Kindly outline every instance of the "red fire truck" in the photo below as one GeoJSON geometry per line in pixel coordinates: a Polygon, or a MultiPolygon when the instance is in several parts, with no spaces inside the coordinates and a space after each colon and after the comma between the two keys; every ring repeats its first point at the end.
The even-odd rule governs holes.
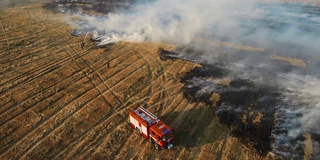
{"type": "Polygon", "coordinates": [[[156,149],[169,149],[173,147],[174,137],[172,128],[160,120],[153,114],[142,107],[138,107],[137,109],[129,111],[129,119],[131,126],[135,129],[144,137],[149,140],[153,144],[156,149]]]}

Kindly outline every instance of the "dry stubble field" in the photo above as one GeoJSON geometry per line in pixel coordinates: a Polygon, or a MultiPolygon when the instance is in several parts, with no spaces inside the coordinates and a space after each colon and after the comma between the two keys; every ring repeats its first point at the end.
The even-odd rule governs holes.
{"type": "Polygon", "coordinates": [[[179,60],[171,61],[161,61],[157,53],[159,46],[168,50],[174,50],[176,46],[165,44],[137,43],[122,42],[103,48],[97,48],[93,42],[88,43],[84,51],[80,46],[83,37],[73,37],[70,33],[72,29],[63,20],[63,15],[50,12],[42,8],[42,4],[37,3],[32,5],[11,8],[1,11],[0,48],[0,159],[146,159],[262,159],[262,157],[252,149],[245,146],[236,138],[232,137],[229,129],[219,123],[218,119],[214,115],[214,109],[202,103],[190,103],[184,96],[182,90],[183,84],[179,81],[183,75],[198,65],[191,62],[179,60]],[[139,106],[143,106],[155,114],[174,128],[176,136],[175,146],[170,150],[156,151],[150,143],[133,130],[127,122],[129,109],[133,109],[139,106]],[[108,68],[107,62],[111,62],[108,68]]]}

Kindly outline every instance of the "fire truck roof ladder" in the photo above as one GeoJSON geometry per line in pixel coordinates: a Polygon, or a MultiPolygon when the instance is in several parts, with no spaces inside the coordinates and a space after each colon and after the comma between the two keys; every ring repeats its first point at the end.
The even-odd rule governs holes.
{"type": "Polygon", "coordinates": [[[153,114],[144,108],[143,107],[139,107],[139,109],[145,112],[145,113],[156,121],[158,121],[156,122],[161,121],[157,118],[159,117],[157,117],[153,114]]]}

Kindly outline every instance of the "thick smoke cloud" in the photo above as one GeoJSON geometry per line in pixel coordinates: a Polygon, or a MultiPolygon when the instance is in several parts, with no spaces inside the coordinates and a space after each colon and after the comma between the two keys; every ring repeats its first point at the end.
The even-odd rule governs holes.
{"type": "MultiPolygon", "coordinates": [[[[129,12],[114,13],[110,14],[106,17],[99,17],[86,15],[82,15],[82,18],[92,27],[98,32],[102,33],[102,38],[106,40],[100,44],[104,44],[109,42],[126,41],[138,41],[167,42],[179,44],[186,44],[193,40],[196,36],[200,32],[214,28],[218,30],[225,31],[226,27],[230,29],[234,29],[238,27],[234,20],[234,15],[232,7],[241,10],[246,9],[235,5],[241,1],[235,0],[228,2],[221,0],[210,1],[208,0],[199,1],[187,0],[162,0],[160,1],[152,1],[148,3],[134,6],[129,12]]],[[[249,3],[244,6],[249,7],[249,3]]]]}
{"type": "Polygon", "coordinates": [[[303,76],[294,74],[289,74],[285,76],[284,75],[284,80],[281,82],[287,82],[285,83],[281,84],[287,88],[288,92],[286,92],[287,97],[290,97],[292,102],[296,104],[301,104],[296,107],[295,109],[304,114],[298,119],[303,123],[303,125],[301,129],[315,133],[320,134],[320,115],[320,80],[316,77],[308,75],[303,76]]]}
{"type": "MultiPolygon", "coordinates": [[[[240,48],[245,52],[261,52],[239,58],[223,66],[231,71],[227,77],[236,78],[250,79],[254,82],[280,86],[283,96],[281,100],[284,104],[278,104],[275,116],[276,121],[272,136],[274,140],[272,145],[274,152],[287,158],[302,158],[293,154],[299,147],[303,146],[304,134],[308,133],[312,134],[313,158],[320,157],[319,140],[314,140],[320,135],[320,74],[318,70],[319,62],[320,9],[314,5],[291,3],[256,3],[256,1],[227,0],[162,0],[134,4],[129,10],[110,13],[104,16],[94,16],[81,13],[76,14],[81,18],[82,23],[72,23],[76,28],[88,31],[97,31],[102,41],[97,45],[102,45],[115,42],[124,41],[140,42],[144,41],[173,43],[180,45],[188,45],[205,51],[200,55],[181,54],[178,58],[191,59],[203,63],[216,64],[218,55],[234,51],[229,49],[223,49],[202,44],[202,40],[223,41],[235,44],[234,49],[241,45],[253,46],[254,49],[240,48]],[[277,54],[287,57],[294,57],[301,58],[307,64],[306,68],[289,70],[281,65],[270,64],[270,54],[277,54]],[[268,74],[263,74],[260,70],[267,70],[268,74]]],[[[205,91],[212,91],[217,89],[202,80],[194,79],[193,85],[197,85],[205,91]]]]}
{"type": "Polygon", "coordinates": [[[287,157],[296,158],[294,154],[290,153],[295,150],[301,146],[305,145],[298,142],[303,141],[301,137],[307,134],[311,134],[313,158],[318,160],[320,157],[319,141],[320,129],[320,116],[319,118],[320,110],[320,79],[317,77],[309,75],[300,75],[292,73],[279,75],[279,81],[284,88],[285,86],[284,97],[284,105],[279,107],[280,114],[283,114],[279,118],[282,123],[275,127],[275,131],[285,128],[288,130],[287,134],[278,135],[274,135],[275,141],[274,148],[278,148],[282,146],[280,145],[286,146],[286,150],[276,151],[277,152],[282,152],[281,155],[287,155],[287,157]],[[292,139],[299,139],[296,143],[292,143],[292,139]]]}
{"type": "Polygon", "coordinates": [[[320,33],[319,28],[311,25],[320,23],[320,20],[317,11],[314,11],[312,7],[306,8],[300,8],[293,6],[273,4],[269,5],[255,3],[250,0],[243,1],[237,0],[226,1],[220,0],[205,0],[201,1],[187,0],[163,0],[155,1],[153,0],[146,3],[139,3],[131,7],[130,11],[111,13],[106,16],[100,16],[80,15],[86,21],[91,28],[99,32],[104,40],[101,45],[111,42],[124,41],[138,41],[167,42],[179,44],[186,44],[198,37],[200,33],[208,32],[216,34],[230,36],[229,41],[239,44],[253,43],[256,46],[267,48],[275,48],[284,52],[288,50],[292,46],[296,46],[301,52],[308,51],[315,51],[318,45],[316,40],[320,39],[315,35],[320,33]],[[286,41],[286,45],[282,44],[286,41]]]}

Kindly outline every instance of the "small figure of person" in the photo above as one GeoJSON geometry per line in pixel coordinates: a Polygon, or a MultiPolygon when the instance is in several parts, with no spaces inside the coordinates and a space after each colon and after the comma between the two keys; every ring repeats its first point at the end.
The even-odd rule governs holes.
{"type": "Polygon", "coordinates": [[[85,43],[83,41],[81,44],[81,48],[84,49],[85,43]]]}

